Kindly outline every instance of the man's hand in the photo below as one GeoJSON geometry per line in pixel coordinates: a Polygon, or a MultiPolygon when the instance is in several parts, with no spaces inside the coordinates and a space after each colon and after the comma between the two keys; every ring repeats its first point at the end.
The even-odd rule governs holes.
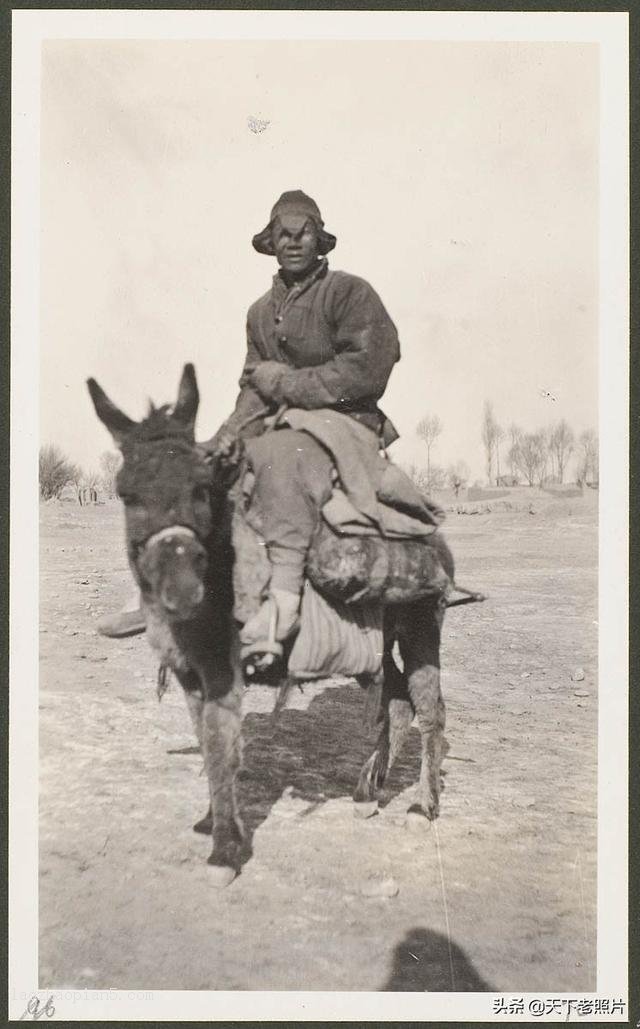
{"type": "Polygon", "coordinates": [[[273,400],[280,403],[282,399],[279,393],[280,380],[287,366],[277,361],[264,361],[259,364],[252,374],[250,379],[250,383],[264,399],[273,400]]]}
{"type": "Polygon", "coordinates": [[[236,433],[223,426],[210,440],[198,444],[199,448],[204,451],[206,457],[212,462],[217,460],[224,469],[237,466],[241,460],[244,447],[243,442],[236,433]]]}

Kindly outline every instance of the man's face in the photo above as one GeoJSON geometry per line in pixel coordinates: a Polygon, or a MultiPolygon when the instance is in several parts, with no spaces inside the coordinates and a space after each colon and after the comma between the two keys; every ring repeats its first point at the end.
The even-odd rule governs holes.
{"type": "Polygon", "coordinates": [[[272,240],[276,258],[282,270],[295,278],[301,277],[307,273],[316,262],[319,255],[318,244],[318,233],[315,223],[310,219],[306,220],[300,217],[290,216],[283,218],[276,217],[272,229],[272,240]]]}

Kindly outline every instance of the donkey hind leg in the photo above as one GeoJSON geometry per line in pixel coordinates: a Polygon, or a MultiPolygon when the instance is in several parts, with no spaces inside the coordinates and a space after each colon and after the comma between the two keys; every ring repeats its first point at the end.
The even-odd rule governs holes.
{"type": "Polygon", "coordinates": [[[224,695],[205,700],[202,709],[202,741],[204,761],[208,779],[213,823],[212,831],[213,847],[208,863],[212,868],[212,880],[215,885],[224,886],[229,884],[239,871],[244,845],[243,827],[238,814],[235,793],[235,778],[241,764],[241,694],[234,686],[224,695]]]}
{"type": "Polygon", "coordinates": [[[425,816],[431,821],[439,815],[439,804],[441,764],[449,748],[444,736],[445,720],[445,707],[441,692],[440,679],[440,640],[444,609],[431,603],[425,603],[406,608],[399,634],[400,651],[403,658],[409,693],[416,712],[421,738],[422,759],[418,792],[418,802],[411,807],[409,813],[425,816]]]}
{"type": "Polygon", "coordinates": [[[363,767],[353,797],[356,804],[354,811],[357,816],[368,817],[377,811],[377,790],[383,785],[387,775],[401,749],[414,716],[414,709],[407,688],[407,681],[404,673],[400,671],[393,657],[392,650],[394,640],[392,636],[385,642],[385,651],[383,657],[383,670],[384,680],[382,696],[383,723],[375,749],[363,767]]]}
{"type": "MultiPolygon", "coordinates": [[[[198,680],[193,671],[179,677],[184,689],[187,707],[193,724],[194,730],[200,749],[203,754],[202,721],[203,702],[198,680]]],[[[204,817],[195,823],[193,827],[195,832],[206,835],[212,835],[213,820],[211,804],[204,817]]]]}

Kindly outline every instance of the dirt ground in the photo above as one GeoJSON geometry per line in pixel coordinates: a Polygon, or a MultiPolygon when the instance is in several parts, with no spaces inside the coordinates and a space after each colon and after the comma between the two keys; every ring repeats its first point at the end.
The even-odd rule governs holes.
{"type": "Polygon", "coordinates": [[[220,892],[207,881],[208,840],[190,829],[207,807],[207,789],[180,690],[175,684],[158,704],[155,660],[143,638],[112,642],[95,635],[95,619],[131,594],[118,502],[89,507],[55,503],[41,507],[40,858],[40,987],[218,990],[588,991],[595,989],[597,680],[597,495],[588,489],[583,496],[554,497],[523,490],[512,504],[475,504],[465,513],[450,512],[445,529],[458,563],[458,581],[489,593],[487,603],[450,610],[444,625],[443,682],[450,747],[439,821],[415,835],[404,825],[420,767],[417,728],[387,783],[378,816],[364,822],[353,818],[350,795],[376,735],[362,724],[364,697],[357,685],[327,682],[305,687],[273,726],[270,691],[256,687],[246,693],[245,756],[239,797],[254,853],[234,884],[220,892]]]}

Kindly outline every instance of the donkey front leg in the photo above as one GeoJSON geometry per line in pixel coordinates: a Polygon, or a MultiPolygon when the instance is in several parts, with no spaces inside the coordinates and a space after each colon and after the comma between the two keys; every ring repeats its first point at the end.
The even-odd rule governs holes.
{"type": "Polygon", "coordinates": [[[239,691],[233,688],[222,696],[205,700],[202,710],[202,743],[204,762],[208,778],[213,822],[212,831],[213,849],[208,861],[212,869],[212,878],[215,885],[222,886],[228,885],[239,872],[244,841],[242,826],[237,810],[235,794],[235,779],[241,763],[241,703],[239,691]]]}
{"type": "Polygon", "coordinates": [[[419,814],[433,821],[439,814],[440,776],[441,765],[449,747],[444,737],[445,719],[445,707],[441,692],[440,679],[440,639],[443,616],[443,608],[430,604],[421,604],[407,610],[399,640],[410,695],[416,714],[421,737],[422,758],[418,794],[418,803],[410,808],[410,814],[419,814]]]}
{"type": "MultiPolygon", "coordinates": [[[[186,702],[201,753],[204,753],[203,746],[202,720],[203,710],[203,703],[199,681],[192,672],[185,676],[181,676],[180,680],[184,689],[186,702]]],[[[204,817],[194,824],[193,830],[198,833],[211,836],[212,832],[213,821],[211,804],[204,817]]]]}

